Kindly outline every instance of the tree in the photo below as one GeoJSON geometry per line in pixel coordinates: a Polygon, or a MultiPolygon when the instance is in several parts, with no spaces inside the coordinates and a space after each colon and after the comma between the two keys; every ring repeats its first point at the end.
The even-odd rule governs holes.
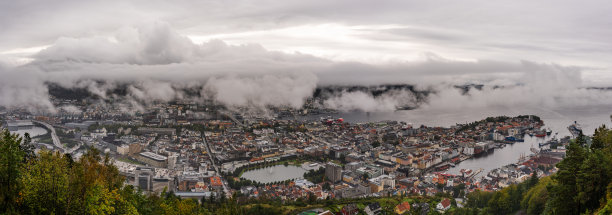
{"type": "Polygon", "coordinates": [[[606,162],[603,154],[597,148],[594,152],[590,153],[581,166],[580,170],[576,176],[576,180],[578,193],[577,195],[578,203],[584,207],[582,208],[597,209],[600,205],[600,200],[605,197],[606,187],[610,181],[610,169],[609,162],[606,162]]]}
{"type": "Polygon", "coordinates": [[[584,138],[581,134],[575,141],[570,143],[566,153],[566,158],[556,165],[560,169],[552,179],[558,184],[551,186],[549,192],[551,195],[550,203],[553,210],[552,213],[559,214],[578,214],[581,210],[580,205],[574,197],[578,192],[576,184],[576,173],[579,172],[581,165],[585,158],[585,152],[583,147],[584,143],[584,138]]]}
{"type": "Polygon", "coordinates": [[[66,207],[67,203],[69,180],[69,175],[68,160],[64,158],[62,154],[42,151],[38,157],[30,160],[26,166],[21,180],[25,188],[22,192],[24,206],[28,213],[37,214],[51,213],[56,214],[64,214],[68,211],[66,207]]]}
{"type": "Polygon", "coordinates": [[[527,215],[538,215],[543,213],[548,197],[547,185],[548,187],[551,182],[550,178],[546,177],[541,180],[526,193],[523,198],[521,202],[521,207],[526,210],[527,215]]]}
{"type": "Polygon", "coordinates": [[[226,199],[226,195],[225,194],[221,194],[220,197],[219,202],[221,203],[225,203],[227,198],[226,199]]]}
{"type": "Polygon", "coordinates": [[[454,198],[463,197],[463,193],[465,189],[465,185],[466,184],[462,183],[458,185],[453,187],[453,196],[454,198]]]}
{"type": "Polygon", "coordinates": [[[308,194],[308,203],[310,204],[314,204],[317,199],[316,195],[314,193],[310,192],[308,194]]]}
{"type": "Polygon", "coordinates": [[[331,186],[330,183],[324,183],[322,187],[323,190],[327,191],[331,190],[331,186]]]}
{"type": "Polygon", "coordinates": [[[532,175],[529,180],[527,186],[527,188],[530,188],[538,184],[539,179],[537,173],[537,171],[534,171],[532,174],[532,175]]]}
{"type": "Polygon", "coordinates": [[[13,212],[17,206],[16,202],[21,186],[19,179],[22,173],[21,169],[24,163],[24,159],[26,158],[26,153],[20,144],[22,143],[23,139],[16,134],[12,134],[7,130],[5,129],[0,132],[0,205],[0,212],[13,212]]]}

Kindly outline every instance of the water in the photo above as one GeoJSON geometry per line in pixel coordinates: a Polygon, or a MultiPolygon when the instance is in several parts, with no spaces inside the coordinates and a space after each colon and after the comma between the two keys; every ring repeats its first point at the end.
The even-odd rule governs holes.
{"type": "MultiPolygon", "coordinates": [[[[544,122],[546,127],[552,128],[553,132],[558,132],[560,136],[569,136],[570,134],[566,127],[576,121],[581,125],[585,134],[593,134],[595,129],[603,124],[610,128],[610,116],[612,113],[612,107],[603,105],[591,105],[587,106],[560,107],[554,108],[530,107],[500,107],[478,108],[471,108],[447,110],[420,108],[421,109],[387,112],[373,112],[369,113],[361,112],[343,112],[336,114],[328,114],[333,117],[341,117],[347,122],[355,123],[362,122],[373,122],[387,120],[403,121],[418,126],[423,125],[448,127],[458,123],[462,124],[480,120],[490,116],[499,116],[538,115],[544,122]]],[[[310,115],[299,117],[302,119],[312,119],[316,120],[325,115],[310,115]]]]}
{"type": "Polygon", "coordinates": [[[264,183],[276,182],[295,179],[302,178],[304,173],[307,171],[302,168],[296,166],[292,166],[276,165],[278,166],[269,167],[255,170],[251,170],[243,173],[242,178],[257,182],[264,183]]]}
{"type": "Polygon", "coordinates": [[[471,169],[475,171],[482,168],[483,172],[478,176],[486,175],[489,171],[508,164],[517,163],[521,155],[527,156],[531,154],[530,148],[533,147],[539,149],[538,144],[546,141],[552,138],[554,134],[549,137],[542,138],[526,136],[524,138],[525,142],[517,142],[513,144],[506,144],[506,147],[492,150],[487,153],[486,152],[479,156],[464,161],[446,171],[447,173],[456,174],[460,174],[460,169],[471,169]]]}
{"type": "MultiPolygon", "coordinates": [[[[558,138],[571,135],[567,128],[571,124],[576,121],[580,124],[585,134],[589,135],[593,134],[595,129],[604,124],[610,129],[611,121],[612,107],[605,105],[575,105],[577,106],[549,108],[539,107],[504,107],[470,108],[447,110],[420,108],[420,109],[400,111],[367,113],[363,112],[346,112],[335,114],[331,114],[332,117],[339,117],[344,118],[346,122],[356,123],[361,122],[373,122],[387,120],[403,121],[418,126],[423,125],[448,127],[458,123],[462,124],[480,120],[490,116],[500,116],[537,115],[544,121],[545,125],[543,128],[549,128],[553,131],[553,135],[558,132],[558,138]]],[[[482,167],[484,174],[493,169],[501,167],[505,165],[517,162],[521,154],[527,155],[531,154],[530,148],[533,143],[534,148],[538,148],[538,144],[544,140],[533,137],[525,136],[525,142],[506,146],[505,148],[497,149],[492,153],[480,157],[467,160],[448,170],[449,173],[457,174],[460,169],[467,168],[471,169],[475,171],[482,167]]],[[[317,115],[313,116],[303,116],[302,119],[308,119],[315,120],[328,115],[317,115]]]]}
{"type": "Polygon", "coordinates": [[[25,133],[29,133],[30,137],[34,138],[35,137],[41,135],[43,135],[47,133],[47,130],[41,127],[36,127],[36,126],[31,129],[21,129],[17,131],[12,131],[11,133],[20,135],[20,137],[23,137],[25,133]]]}

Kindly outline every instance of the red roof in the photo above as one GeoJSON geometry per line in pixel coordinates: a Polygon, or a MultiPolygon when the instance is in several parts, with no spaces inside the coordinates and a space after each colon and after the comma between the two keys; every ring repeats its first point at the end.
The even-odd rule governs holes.
{"type": "Polygon", "coordinates": [[[406,201],[407,202],[404,202],[396,206],[399,211],[409,211],[410,209],[410,203],[406,201]]]}
{"type": "Polygon", "coordinates": [[[441,203],[444,208],[446,208],[450,206],[451,202],[448,198],[444,198],[446,199],[443,199],[441,203]]]}
{"type": "Polygon", "coordinates": [[[220,177],[216,176],[215,177],[211,177],[210,180],[211,185],[214,186],[222,186],[222,183],[220,177]]]}

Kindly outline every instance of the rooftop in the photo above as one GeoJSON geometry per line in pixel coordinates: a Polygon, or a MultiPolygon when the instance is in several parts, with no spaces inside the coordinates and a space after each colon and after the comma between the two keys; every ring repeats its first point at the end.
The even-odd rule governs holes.
{"type": "Polygon", "coordinates": [[[140,153],[140,155],[157,161],[163,161],[167,160],[167,157],[165,156],[161,156],[163,155],[156,154],[152,152],[144,152],[140,153]]]}

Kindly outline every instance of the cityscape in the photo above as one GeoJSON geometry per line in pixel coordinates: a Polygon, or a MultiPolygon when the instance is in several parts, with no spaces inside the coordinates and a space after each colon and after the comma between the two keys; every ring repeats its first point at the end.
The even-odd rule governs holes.
{"type": "Polygon", "coordinates": [[[555,165],[563,159],[570,140],[582,132],[578,124],[570,125],[571,136],[560,137],[545,127],[545,122],[533,115],[487,117],[478,121],[446,127],[430,127],[389,120],[363,123],[348,123],[343,119],[317,114],[321,118],[300,120],[296,116],[308,112],[325,112],[330,110],[304,109],[278,109],[276,115],[295,116],[280,118],[247,117],[212,104],[198,104],[188,101],[157,104],[147,108],[144,112],[131,115],[116,109],[102,109],[86,101],[65,100],[55,99],[54,103],[83,104],[77,106],[82,112],[63,112],[47,115],[35,115],[21,109],[7,110],[1,113],[8,130],[17,132],[32,131],[31,138],[36,150],[57,151],[71,155],[73,159],[80,159],[88,150],[95,149],[107,155],[125,178],[125,183],[151,194],[172,192],[178,197],[204,201],[210,198],[239,196],[238,201],[261,198],[287,200],[315,198],[319,200],[420,195],[433,197],[443,193],[449,195],[449,203],[442,203],[436,210],[443,212],[450,209],[450,198],[459,208],[463,203],[463,196],[472,191],[496,191],[528,180],[535,175],[545,177],[555,173],[555,165]],[[458,169],[462,162],[470,159],[477,161],[484,156],[496,156],[496,151],[515,145],[531,144],[526,152],[510,161],[498,161],[493,169],[473,168],[458,169]]]}
{"type": "Polygon", "coordinates": [[[612,214],[612,85],[610,27],[612,4],[602,1],[583,3],[568,1],[465,2],[375,1],[189,1],[165,2],[64,0],[55,2],[0,2],[0,119],[0,214],[285,214],[318,215],[446,214],[461,215],[502,214],[612,214]]]}

